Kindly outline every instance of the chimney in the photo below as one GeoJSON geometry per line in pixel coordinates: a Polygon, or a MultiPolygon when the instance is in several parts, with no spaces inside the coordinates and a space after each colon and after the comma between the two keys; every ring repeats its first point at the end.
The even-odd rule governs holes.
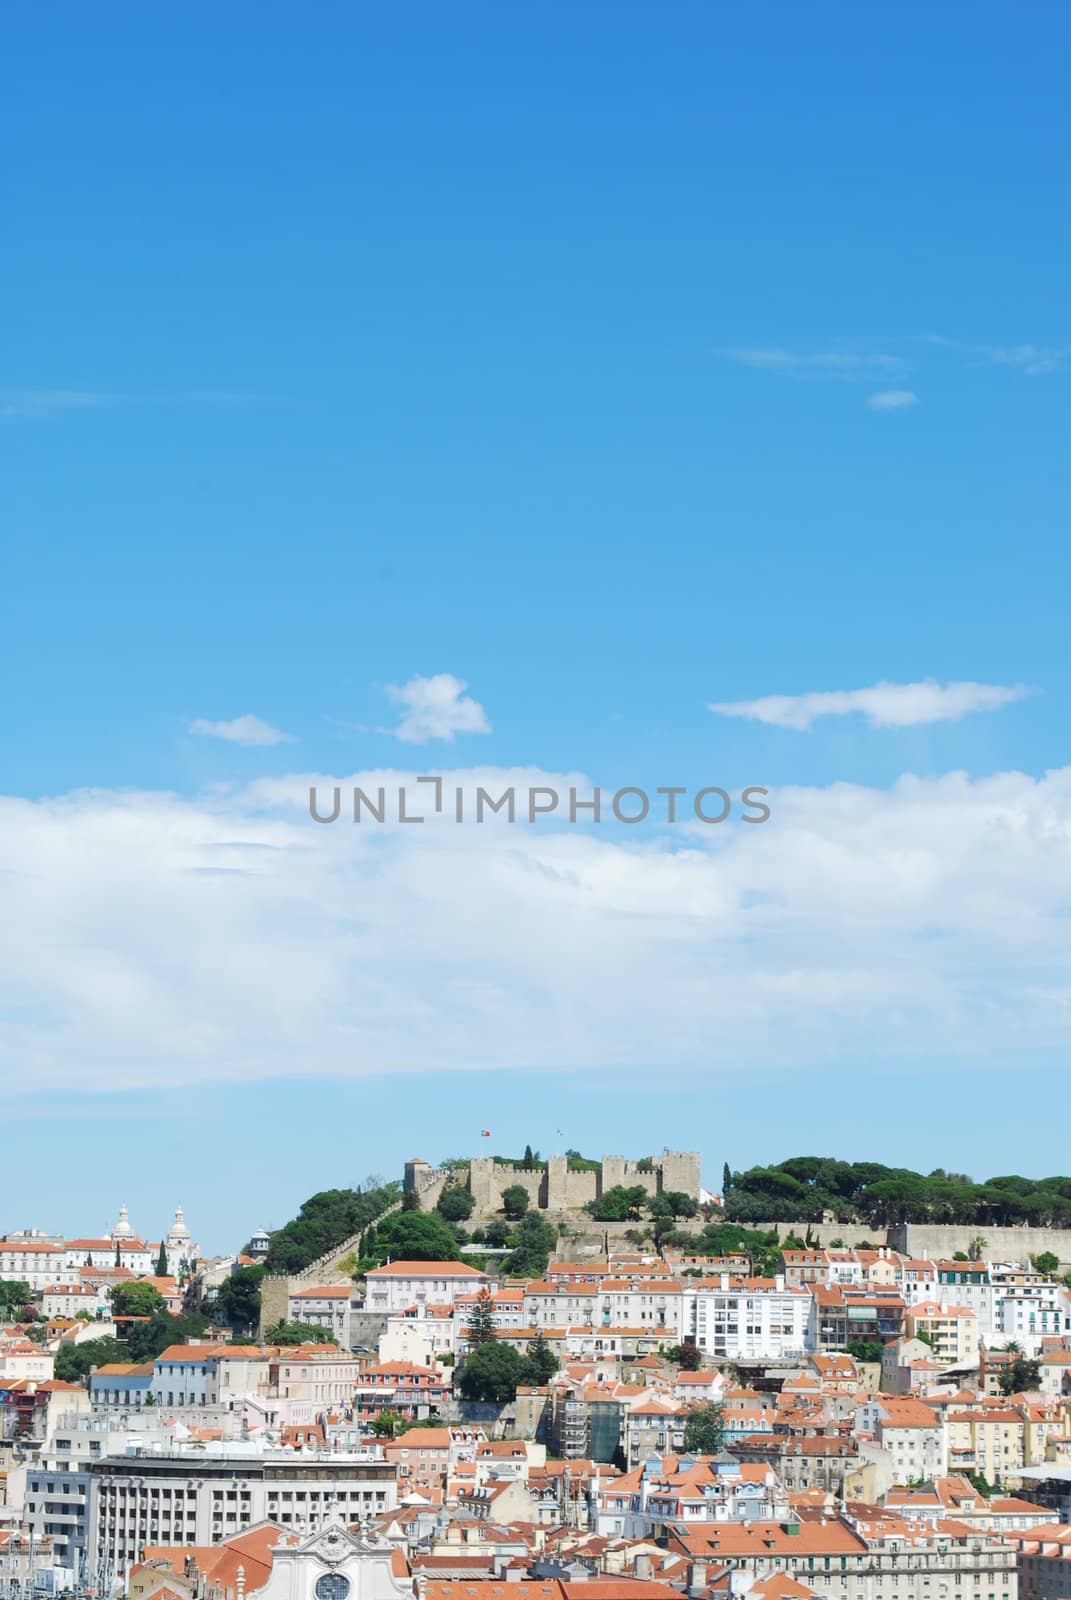
{"type": "Polygon", "coordinates": [[[653,1568],[652,1559],[649,1553],[644,1552],[637,1555],[634,1562],[634,1578],[649,1581],[653,1578],[653,1568]]]}
{"type": "Polygon", "coordinates": [[[706,1561],[700,1560],[693,1560],[690,1567],[689,1584],[689,1589],[694,1592],[700,1592],[706,1589],[708,1581],[708,1570],[706,1561]]]}

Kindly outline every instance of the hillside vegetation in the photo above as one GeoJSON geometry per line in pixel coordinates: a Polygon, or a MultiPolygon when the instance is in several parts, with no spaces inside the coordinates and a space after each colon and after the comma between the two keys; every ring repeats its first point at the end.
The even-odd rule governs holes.
{"type": "Polygon", "coordinates": [[[817,1223],[828,1211],[839,1221],[859,1223],[876,1228],[903,1223],[919,1223],[1003,1226],[1071,1227],[1071,1177],[1055,1176],[1036,1180],[1014,1175],[991,1178],[978,1184],[968,1176],[938,1168],[928,1174],[866,1162],[847,1162],[827,1157],[801,1156],[767,1167],[725,1173],[724,1214],[727,1220],[742,1222],[800,1221],[817,1223]]]}

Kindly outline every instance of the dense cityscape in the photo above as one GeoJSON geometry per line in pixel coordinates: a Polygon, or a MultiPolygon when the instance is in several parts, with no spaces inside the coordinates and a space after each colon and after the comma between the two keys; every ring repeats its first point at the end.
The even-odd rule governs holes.
{"type": "Polygon", "coordinates": [[[282,1229],[254,1228],[232,1256],[205,1257],[179,1205],[161,1236],[141,1236],[125,1203],[106,1232],[68,1238],[14,1227],[0,1237],[0,1595],[129,1596],[131,1600],[237,1600],[291,1595],[314,1580],[318,1600],[396,1596],[491,1600],[513,1583],[522,1597],[802,1600],[1045,1600],[1071,1592],[1071,1232],[1019,1223],[978,1231],[977,1206],[1000,1209],[1002,1192],[1057,1211],[1068,1180],[971,1179],[809,1158],[722,1175],[721,1194],[703,1187],[699,1154],[666,1150],[649,1158],[542,1156],[528,1147],[521,1156],[408,1161],[399,1179],[315,1194],[282,1229]],[[940,1214],[951,1186],[969,1223],[902,1221],[906,1196],[940,1214]],[[771,1217],[772,1195],[797,1201],[805,1216],[771,1217]]]}

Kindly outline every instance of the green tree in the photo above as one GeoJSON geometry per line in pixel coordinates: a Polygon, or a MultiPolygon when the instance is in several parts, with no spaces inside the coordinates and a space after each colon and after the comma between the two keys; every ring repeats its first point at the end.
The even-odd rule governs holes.
{"type": "Polygon", "coordinates": [[[723,1165],[723,1180],[722,1184],[723,1192],[723,1202],[729,1194],[732,1187],[732,1171],[727,1161],[723,1165]]]}
{"type": "Polygon", "coordinates": [[[526,1359],[522,1365],[529,1375],[521,1379],[537,1387],[545,1385],[553,1374],[558,1370],[559,1364],[557,1356],[546,1339],[543,1331],[539,1330],[533,1340],[528,1344],[526,1359]]]}
{"type": "Polygon", "coordinates": [[[525,1170],[531,1170],[534,1163],[534,1154],[532,1146],[526,1143],[523,1159],[523,1165],[525,1170]]]}
{"type": "Polygon", "coordinates": [[[130,1359],[123,1344],[112,1338],[107,1337],[74,1345],[67,1341],[61,1342],[55,1358],[55,1378],[64,1382],[77,1382],[84,1379],[91,1369],[112,1362],[118,1362],[130,1359]]]}
{"type": "Polygon", "coordinates": [[[723,1449],[726,1429],[724,1407],[717,1402],[704,1402],[696,1407],[687,1418],[684,1432],[683,1447],[686,1452],[716,1455],[723,1449]]]}
{"type": "Polygon", "coordinates": [[[455,1387],[462,1399],[497,1404],[502,1404],[514,1398],[518,1384],[523,1381],[522,1358],[512,1346],[500,1341],[491,1341],[481,1345],[467,1356],[455,1379],[455,1387]]]}
{"type": "Polygon", "coordinates": [[[294,1274],[368,1227],[399,1198],[400,1184],[393,1182],[368,1188],[326,1190],[312,1196],[303,1203],[297,1216],[280,1229],[271,1234],[269,1252],[264,1264],[271,1274],[294,1274]]]}
{"type": "Polygon", "coordinates": [[[146,1281],[133,1281],[117,1285],[109,1291],[109,1297],[114,1317],[151,1317],[164,1306],[163,1298],[153,1284],[146,1281]]]}
{"type": "Polygon", "coordinates": [[[585,1209],[598,1221],[616,1221],[639,1220],[642,1210],[652,1202],[644,1186],[630,1186],[614,1185],[595,1200],[588,1202],[585,1209]]]}
{"type": "Polygon", "coordinates": [[[471,1350],[495,1338],[495,1329],[492,1297],[486,1289],[477,1296],[466,1325],[466,1340],[471,1350]]]}
{"type": "Polygon", "coordinates": [[[550,1252],[556,1247],[557,1239],[554,1227],[537,1213],[531,1213],[523,1218],[511,1239],[514,1246],[512,1254],[504,1259],[502,1271],[505,1275],[517,1277],[541,1277],[546,1273],[550,1252]]]}
{"type": "Polygon", "coordinates": [[[402,1416],[397,1410],[387,1408],[379,1413],[370,1422],[370,1432],[377,1437],[392,1439],[404,1422],[402,1416]]]}
{"type": "Polygon", "coordinates": [[[337,1345],[338,1341],[332,1333],[318,1326],[299,1322],[279,1322],[265,1332],[265,1342],[270,1345],[293,1346],[309,1343],[337,1345]]]}
{"type": "Polygon", "coordinates": [[[502,1193],[503,1210],[508,1218],[519,1219],[527,1212],[530,1201],[528,1190],[522,1184],[511,1184],[502,1193]]]}
{"type": "Polygon", "coordinates": [[[32,1302],[32,1288],[27,1280],[5,1280],[0,1282],[0,1320],[11,1320],[28,1305],[32,1302]]]}
{"type": "Polygon", "coordinates": [[[449,1223],[465,1222],[471,1216],[475,1206],[474,1198],[469,1191],[456,1184],[448,1184],[441,1193],[436,1204],[436,1209],[441,1217],[449,1223]]]}
{"type": "Polygon", "coordinates": [[[220,1286],[217,1295],[217,1301],[231,1328],[253,1328],[259,1324],[261,1304],[261,1286],[265,1270],[261,1265],[237,1267],[220,1286]]]}
{"type": "Polygon", "coordinates": [[[168,1263],[165,1243],[161,1240],[156,1265],[156,1276],[161,1277],[165,1277],[169,1275],[168,1270],[168,1263]]]}
{"type": "Polygon", "coordinates": [[[1031,1393],[1039,1390],[1041,1378],[1041,1363],[1037,1360],[1018,1357],[998,1374],[998,1384],[1003,1394],[1031,1393]]]}
{"type": "Polygon", "coordinates": [[[869,1363],[881,1363],[883,1352],[883,1344],[877,1341],[850,1340],[846,1346],[846,1352],[858,1362],[869,1363]]]}
{"type": "Polygon", "coordinates": [[[1059,1269],[1060,1265],[1059,1257],[1052,1252],[1045,1251],[1032,1257],[1032,1263],[1036,1270],[1050,1277],[1055,1276],[1059,1269]]]}
{"type": "Polygon", "coordinates": [[[450,1225],[434,1212],[394,1212],[376,1226],[374,1239],[368,1242],[369,1258],[377,1264],[390,1260],[453,1260],[459,1258],[460,1251],[457,1237],[450,1225]]]}
{"type": "Polygon", "coordinates": [[[201,1312],[187,1312],[175,1317],[162,1305],[144,1322],[135,1322],[129,1325],[123,1353],[118,1359],[136,1362],[146,1362],[154,1359],[169,1346],[195,1340],[204,1334],[208,1326],[207,1318],[201,1312]]]}

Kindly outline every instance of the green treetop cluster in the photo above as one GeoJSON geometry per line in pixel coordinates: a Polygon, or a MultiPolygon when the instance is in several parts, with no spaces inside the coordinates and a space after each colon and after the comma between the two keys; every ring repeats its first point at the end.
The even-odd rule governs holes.
{"type": "Polygon", "coordinates": [[[782,1219],[814,1223],[830,1212],[838,1221],[859,1223],[876,1228],[905,1223],[918,1223],[1008,1226],[1071,1227],[1071,1178],[1058,1176],[1034,1180],[1015,1175],[996,1177],[977,1184],[968,1175],[936,1169],[927,1175],[870,1162],[849,1162],[809,1155],[725,1175],[724,1214],[727,1219],[740,1222],[767,1222],[782,1219]]]}

